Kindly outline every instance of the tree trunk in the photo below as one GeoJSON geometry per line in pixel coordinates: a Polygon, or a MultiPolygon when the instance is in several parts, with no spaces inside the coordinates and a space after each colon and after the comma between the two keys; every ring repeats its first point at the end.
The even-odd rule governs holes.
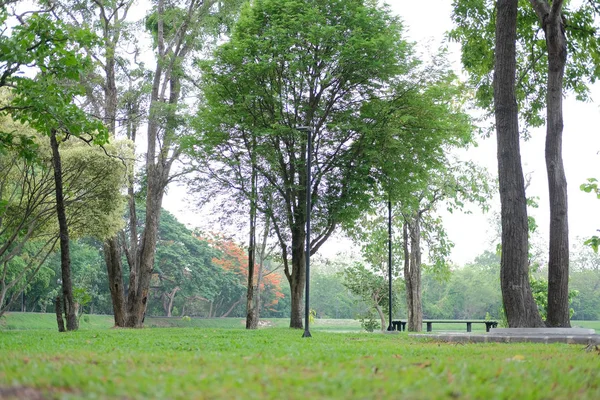
{"type": "Polygon", "coordinates": [[[50,136],[54,174],[56,197],[56,203],[57,215],[59,226],[59,238],[61,258],[61,266],[62,288],[64,303],[64,309],[66,317],[68,331],[73,331],[78,329],[78,323],[73,295],[71,275],[68,227],[63,193],[62,170],[58,141],[56,135],[57,131],[53,129],[50,136]]]}
{"type": "Polygon", "coordinates": [[[562,17],[562,1],[555,0],[551,6],[545,1],[531,0],[537,15],[543,17],[539,20],[545,32],[548,55],[547,110],[547,126],[545,150],[546,167],[547,171],[549,188],[550,210],[549,252],[548,275],[548,304],[546,325],[553,327],[570,327],[569,296],[568,284],[569,274],[568,206],[567,195],[567,185],[562,156],[563,111],[562,107],[563,81],[567,55],[566,39],[562,17]]]}
{"type": "Polygon", "coordinates": [[[265,224],[260,250],[258,266],[257,277],[255,288],[254,299],[255,304],[254,305],[256,316],[257,324],[260,319],[261,305],[261,283],[263,279],[264,271],[264,266],[266,255],[266,251],[268,235],[270,228],[270,221],[267,217],[265,224]]]}
{"type": "Polygon", "coordinates": [[[404,273],[406,289],[407,303],[408,331],[417,332],[422,331],[423,316],[422,311],[421,280],[421,262],[420,239],[420,226],[419,215],[417,214],[406,219],[403,226],[404,258],[404,273]]]}
{"type": "Polygon", "coordinates": [[[376,298],[374,298],[375,306],[377,312],[381,322],[381,331],[384,332],[385,332],[387,328],[386,317],[381,307],[378,303],[376,298]]]}
{"type": "Polygon", "coordinates": [[[518,0],[497,0],[497,6],[494,87],[495,119],[496,123],[498,168],[501,205],[502,237],[501,276],[501,285],[503,301],[509,327],[539,327],[544,325],[532,295],[529,279],[528,252],[528,224],[524,183],[520,153],[518,118],[518,111],[515,92],[516,58],[516,32],[518,0]]]}
{"type": "Polygon", "coordinates": [[[107,268],[107,272],[112,303],[115,326],[120,327],[125,327],[126,313],[126,309],[123,280],[122,275],[122,264],[118,241],[116,238],[108,239],[104,244],[104,256],[107,268]]]}
{"type": "Polygon", "coordinates": [[[172,316],[172,312],[174,304],[174,299],[176,294],[180,289],[179,287],[175,287],[171,293],[168,297],[169,298],[168,307],[167,316],[170,317],[172,316]]]}
{"type": "Polygon", "coordinates": [[[229,316],[229,315],[235,308],[237,306],[245,299],[243,297],[231,305],[229,309],[224,313],[219,317],[221,318],[225,318],[229,316]]]}
{"type": "Polygon", "coordinates": [[[292,236],[292,271],[290,283],[291,303],[290,328],[303,329],[303,316],[304,304],[303,304],[306,276],[305,263],[304,236],[297,233],[292,236]]]}
{"type": "Polygon", "coordinates": [[[57,295],[55,303],[55,310],[57,321],[58,328],[59,332],[65,332],[65,327],[63,318],[62,313],[63,312],[62,308],[62,304],[61,297],[57,295]]]}
{"type": "MultiPolygon", "coordinates": [[[[257,198],[256,187],[256,183],[257,175],[256,168],[253,161],[251,177],[251,188],[250,211],[250,227],[248,253],[248,271],[247,294],[247,302],[246,306],[247,310],[246,323],[246,329],[258,329],[258,318],[254,300],[254,281],[255,267],[256,245],[256,216],[257,212],[256,205],[257,198]]],[[[255,157],[253,153],[251,157],[255,157]]]]}
{"type": "Polygon", "coordinates": [[[157,171],[158,167],[155,165],[147,169],[148,179],[148,186],[146,200],[146,212],[145,225],[138,253],[138,270],[139,276],[136,276],[134,281],[130,277],[130,283],[127,304],[127,314],[126,327],[141,328],[146,310],[148,299],[151,279],[153,270],[158,232],[158,227],[164,187],[160,181],[160,176],[157,171]]]}

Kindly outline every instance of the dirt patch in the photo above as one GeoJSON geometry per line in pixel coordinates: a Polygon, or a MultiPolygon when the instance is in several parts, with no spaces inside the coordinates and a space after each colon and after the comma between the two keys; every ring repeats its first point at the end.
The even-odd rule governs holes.
{"type": "Polygon", "coordinates": [[[14,400],[18,399],[29,400],[40,400],[49,399],[53,397],[37,389],[29,387],[17,386],[15,387],[0,387],[0,399],[7,400],[14,400]]]}

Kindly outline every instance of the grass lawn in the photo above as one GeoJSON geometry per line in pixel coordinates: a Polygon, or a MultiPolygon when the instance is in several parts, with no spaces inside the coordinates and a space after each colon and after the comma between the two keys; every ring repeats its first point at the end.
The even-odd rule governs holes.
{"type": "Polygon", "coordinates": [[[248,331],[241,329],[187,327],[133,330],[92,328],[61,334],[50,329],[0,331],[0,398],[42,398],[197,399],[227,399],[382,398],[436,399],[443,398],[478,399],[482,398],[503,399],[600,399],[600,355],[598,351],[585,352],[583,346],[559,344],[476,344],[464,345],[440,343],[409,338],[405,333],[389,335],[382,334],[325,332],[314,328],[312,339],[302,339],[300,331],[277,327],[248,331]]]}

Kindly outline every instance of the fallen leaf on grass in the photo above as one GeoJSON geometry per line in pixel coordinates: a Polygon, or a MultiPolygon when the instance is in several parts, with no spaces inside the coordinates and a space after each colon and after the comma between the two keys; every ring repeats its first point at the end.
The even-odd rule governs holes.
{"type": "Polygon", "coordinates": [[[525,357],[522,355],[516,355],[511,358],[510,358],[505,361],[515,361],[520,362],[525,360],[525,357]]]}
{"type": "Polygon", "coordinates": [[[398,354],[394,354],[393,357],[398,359],[402,359],[403,358],[402,356],[398,354]]]}

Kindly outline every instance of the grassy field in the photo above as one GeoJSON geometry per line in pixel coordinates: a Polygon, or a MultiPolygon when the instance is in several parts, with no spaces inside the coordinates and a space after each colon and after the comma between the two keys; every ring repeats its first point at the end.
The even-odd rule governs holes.
{"type": "Polygon", "coordinates": [[[600,398],[600,356],[597,351],[585,352],[582,346],[555,344],[484,344],[458,345],[415,340],[404,334],[387,335],[360,333],[339,333],[314,331],[311,339],[301,339],[301,332],[284,328],[274,328],[252,331],[218,328],[153,328],[140,330],[93,329],[63,334],[47,330],[7,331],[0,333],[0,398],[38,398],[93,399],[102,398],[137,399],[226,399],[377,398],[441,399],[446,398],[538,399],[595,399],[600,398]]]}
{"type": "MultiPolygon", "coordinates": [[[[137,330],[111,329],[111,318],[104,316],[91,316],[78,332],[57,333],[54,320],[39,313],[35,321],[28,315],[13,313],[2,322],[14,328],[0,331],[0,399],[38,399],[42,398],[73,399],[262,399],[339,398],[480,399],[600,399],[600,354],[599,350],[585,351],[583,346],[558,344],[450,344],[410,338],[406,333],[389,335],[354,332],[329,332],[324,329],[349,330],[358,326],[355,321],[316,321],[311,339],[301,339],[301,331],[284,328],[287,320],[272,320],[269,328],[246,332],[240,319],[178,321],[196,325],[182,328],[149,328],[137,330]],[[20,330],[15,330],[17,318],[21,318],[20,330]]],[[[591,328],[599,323],[584,323],[591,328]]],[[[162,319],[146,321],[159,324],[162,319]]]]}
{"type": "MultiPolygon", "coordinates": [[[[215,318],[211,319],[193,318],[188,321],[177,317],[169,318],[157,318],[147,317],[145,323],[145,327],[152,328],[185,327],[190,328],[212,328],[241,329],[245,328],[245,318],[215,318]]],[[[20,330],[43,329],[56,330],[56,322],[55,315],[50,313],[10,313],[0,319],[0,330],[20,330]]],[[[344,319],[317,319],[311,326],[311,331],[354,332],[363,331],[358,320],[344,319]]],[[[80,321],[80,330],[110,329],[114,323],[112,316],[104,315],[84,315],[80,321]]],[[[432,332],[451,331],[466,331],[466,324],[452,324],[434,323],[432,332]]],[[[271,319],[267,318],[263,320],[268,327],[279,327],[284,328],[289,326],[289,319],[285,318],[279,319],[275,318],[271,319]]],[[[600,332],[600,321],[576,321],[571,321],[573,327],[592,328],[600,332]]],[[[485,324],[472,324],[473,332],[485,332],[485,324]]],[[[424,323],[423,330],[427,328],[424,323]]]]}

